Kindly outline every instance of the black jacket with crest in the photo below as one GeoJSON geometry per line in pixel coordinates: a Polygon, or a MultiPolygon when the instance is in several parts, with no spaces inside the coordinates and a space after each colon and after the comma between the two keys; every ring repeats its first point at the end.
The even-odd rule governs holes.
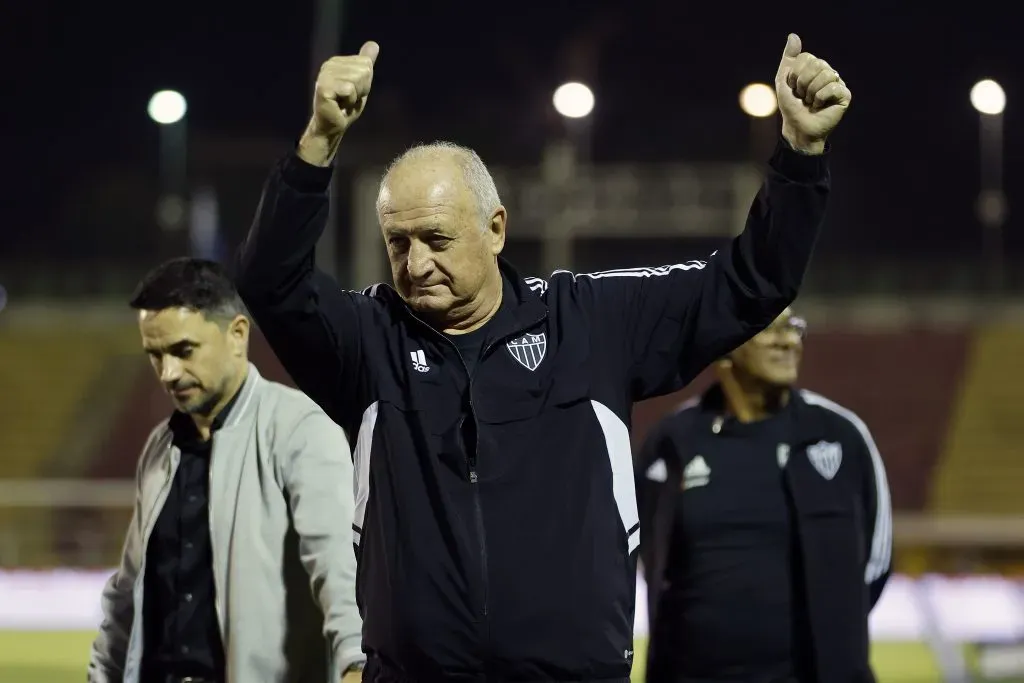
{"type": "MultiPolygon", "coordinates": [[[[866,683],[874,680],[869,663],[868,616],[889,577],[892,542],[891,506],[884,463],[865,423],[853,412],[811,391],[792,391],[784,445],[759,437],[758,423],[741,425],[724,416],[724,395],[717,384],[697,400],[689,401],[653,428],[635,462],[642,535],[641,559],[647,584],[649,623],[655,624],[666,582],[666,567],[677,511],[677,496],[689,496],[685,511],[705,518],[715,514],[717,499],[730,497],[730,490],[712,486],[684,490],[684,468],[699,454],[701,465],[712,471],[728,466],[737,450],[761,449],[766,457],[776,458],[783,470],[783,486],[792,511],[803,591],[800,601],[806,608],[817,680],[823,683],[866,683]]],[[[658,643],[652,641],[650,666],[658,669],[658,643]]],[[[671,632],[663,636],[670,647],[677,647],[678,639],[671,632]]],[[[759,572],[755,563],[748,571],[759,572]]]]}
{"type": "Polygon", "coordinates": [[[802,156],[784,144],[779,145],[741,235],[706,261],[582,274],[558,271],[547,278],[520,277],[504,260],[499,263],[512,293],[489,326],[483,353],[471,376],[452,341],[418,318],[389,285],[376,285],[361,292],[343,289],[315,267],[314,249],[327,221],[330,169],[312,167],[291,154],[270,174],[253,227],[239,252],[237,286],[247,306],[288,373],[355,442],[357,595],[364,622],[364,648],[394,670],[419,680],[627,680],[631,669],[638,526],[629,432],[632,402],[680,389],[712,361],[764,329],[796,296],[823,220],[829,185],[826,156],[802,156]]]}

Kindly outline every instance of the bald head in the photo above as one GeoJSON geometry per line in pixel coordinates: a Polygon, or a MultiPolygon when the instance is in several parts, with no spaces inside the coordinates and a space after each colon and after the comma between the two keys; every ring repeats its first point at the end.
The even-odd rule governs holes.
{"type": "MultiPolygon", "coordinates": [[[[438,141],[428,144],[421,144],[411,147],[392,161],[381,180],[377,202],[377,210],[379,215],[387,211],[394,190],[402,191],[397,186],[451,183],[453,191],[466,191],[478,214],[480,230],[485,230],[492,215],[501,205],[500,198],[492,176],[479,155],[472,149],[448,141],[438,141]]],[[[429,188],[416,188],[425,189],[429,195],[429,188]]]]}

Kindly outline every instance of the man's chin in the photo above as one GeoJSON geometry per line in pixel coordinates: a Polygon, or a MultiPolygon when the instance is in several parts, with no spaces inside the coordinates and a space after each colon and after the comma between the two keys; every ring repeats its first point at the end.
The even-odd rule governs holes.
{"type": "Polygon", "coordinates": [[[441,292],[435,293],[428,290],[417,290],[405,299],[407,304],[415,311],[426,314],[435,314],[444,312],[448,310],[452,307],[452,303],[451,298],[446,291],[442,294],[441,292]]]}
{"type": "Polygon", "coordinates": [[[796,383],[798,376],[798,372],[789,372],[781,371],[767,373],[762,377],[763,381],[770,386],[779,389],[786,389],[791,387],[796,383]]]}
{"type": "Polygon", "coordinates": [[[192,400],[183,401],[173,400],[173,404],[178,411],[191,415],[200,411],[201,405],[200,403],[192,400]]]}
{"type": "Polygon", "coordinates": [[[201,414],[205,413],[208,408],[210,402],[210,398],[205,396],[198,396],[182,399],[178,399],[172,395],[172,402],[174,406],[178,411],[191,415],[201,414]]]}

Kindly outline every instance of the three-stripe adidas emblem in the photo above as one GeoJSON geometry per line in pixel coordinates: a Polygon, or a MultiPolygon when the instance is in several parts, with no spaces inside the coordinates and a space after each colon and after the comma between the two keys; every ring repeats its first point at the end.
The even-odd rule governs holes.
{"type": "Polygon", "coordinates": [[[420,350],[410,352],[413,368],[417,371],[423,373],[428,372],[430,368],[427,363],[424,352],[421,348],[420,350]]]}

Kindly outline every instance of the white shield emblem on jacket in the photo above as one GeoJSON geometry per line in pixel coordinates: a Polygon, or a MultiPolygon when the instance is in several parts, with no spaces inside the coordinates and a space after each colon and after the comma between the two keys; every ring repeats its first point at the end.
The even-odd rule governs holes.
{"type": "Polygon", "coordinates": [[[842,461],[842,448],[840,443],[821,441],[807,448],[808,457],[813,467],[827,480],[833,479],[838,472],[842,461]]]}
{"type": "Polygon", "coordinates": [[[527,334],[509,341],[506,345],[513,358],[530,371],[535,371],[544,359],[546,348],[546,336],[544,332],[537,334],[527,334]]]}

